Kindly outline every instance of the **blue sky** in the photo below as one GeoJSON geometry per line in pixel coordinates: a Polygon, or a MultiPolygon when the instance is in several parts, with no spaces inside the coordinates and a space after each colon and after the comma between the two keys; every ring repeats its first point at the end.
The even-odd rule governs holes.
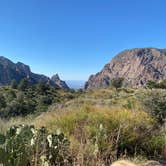
{"type": "Polygon", "coordinates": [[[113,56],[125,49],[140,47],[153,47],[166,48],[166,0],[0,0],[0,55],[7,57],[14,61],[14,62],[21,61],[31,66],[32,71],[50,76],[58,72],[62,79],[67,80],[86,80],[92,74],[101,70],[104,65],[110,61],[113,56]]]}

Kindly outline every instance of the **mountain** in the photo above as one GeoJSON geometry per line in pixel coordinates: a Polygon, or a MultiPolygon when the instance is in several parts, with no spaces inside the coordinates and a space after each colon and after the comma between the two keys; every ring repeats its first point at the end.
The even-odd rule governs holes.
{"type": "Polygon", "coordinates": [[[28,80],[31,84],[35,84],[39,82],[43,82],[55,87],[56,88],[58,88],[68,90],[69,88],[65,82],[60,80],[59,76],[57,74],[50,79],[50,78],[44,75],[38,74],[33,73],[28,65],[26,65],[20,62],[14,63],[10,60],[2,56],[0,56],[0,85],[9,85],[14,78],[17,82],[20,82],[21,79],[25,78],[29,79],[28,80]]]}
{"type": "Polygon", "coordinates": [[[60,79],[58,74],[56,74],[52,76],[51,79],[55,84],[56,82],[56,86],[57,85],[61,88],[67,90],[69,90],[70,89],[66,83],[67,82],[63,81],[60,79]]]}
{"type": "Polygon", "coordinates": [[[148,48],[138,48],[134,49],[126,50],[120,53],[112,59],[110,63],[106,64],[104,68],[98,73],[94,75],[91,75],[89,79],[86,83],[85,85],[85,89],[89,89],[107,87],[110,85],[110,80],[117,77],[122,77],[125,79],[126,83],[133,87],[144,87],[146,84],[148,80],[154,80],[158,82],[159,82],[164,79],[166,79],[166,49],[148,48]]]}

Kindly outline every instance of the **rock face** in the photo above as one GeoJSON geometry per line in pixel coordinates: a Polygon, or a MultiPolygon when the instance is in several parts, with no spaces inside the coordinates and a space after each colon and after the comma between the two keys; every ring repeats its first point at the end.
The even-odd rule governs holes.
{"type": "Polygon", "coordinates": [[[60,79],[58,74],[54,75],[51,77],[51,80],[55,83],[61,88],[65,90],[69,90],[69,88],[66,83],[67,82],[63,81],[60,79]]]}
{"type": "Polygon", "coordinates": [[[9,85],[14,78],[17,82],[20,82],[21,79],[25,78],[29,79],[28,80],[31,84],[35,84],[41,81],[55,87],[56,88],[65,89],[65,90],[69,89],[65,82],[60,80],[59,76],[55,75],[57,76],[55,80],[54,77],[51,79],[48,77],[44,75],[36,74],[31,72],[30,67],[20,62],[16,63],[16,64],[11,61],[8,59],[2,56],[0,56],[0,85],[9,85]]]}
{"type": "Polygon", "coordinates": [[[166,49],[146,48],[136,48],[138,49],[133,49],[124,51],[119,54],[114,58],[113,58],[111,62],[104,67],[103,70],[95,75],[91,75],[88,81],[85,85],[85,89],[89,89],[107,87],[110,85],[110,80],[117,77],[123,77],[128,85],[129,85],[133,87],[144,87],[146,84],[148,80],[154,80],[158,82],[164,79],[166,79],[166,49]]]}

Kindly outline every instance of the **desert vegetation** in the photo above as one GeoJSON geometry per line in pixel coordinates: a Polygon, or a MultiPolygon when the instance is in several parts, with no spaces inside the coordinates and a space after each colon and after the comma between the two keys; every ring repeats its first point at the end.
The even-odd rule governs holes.
{"type": "Polygon", "coordinates": [[[166,80],[162,80],[161,82],[157,83],[156,81],[150,80],[147,82],[147,87],[151,89],[153,88],[158,89],[166,89],[166,80]]]}
{"type": "Polygon", "coordinates": [[[27,86],[20,88],[12,83],[11,86],[1,87],[1,108],[0,114],[1,118],[0,123],[1,124],[0,131],[0,151],[1,155],[0,162],[7,165],[51,165],[79,165],[83,166],[102,165],[110,165],[115,161],[121,159],[133,160],[134,163],[145,164],[141,161],[154,160],[163,160],[166,156],[166,126],[165,120],[166,116],[166,89],[135,89],[113,86],[103,89],[83,91],[64,91],[52,88],[41,83],[34,86],[27,86]]]}

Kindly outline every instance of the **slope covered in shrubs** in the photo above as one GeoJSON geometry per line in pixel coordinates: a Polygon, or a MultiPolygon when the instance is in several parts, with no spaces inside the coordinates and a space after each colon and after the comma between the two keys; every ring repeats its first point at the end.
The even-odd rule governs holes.
{"type": "Polygon", "coordinates": [[[68,91],[59,90],[52,87],[41,82],[37,84],[32,86],[28,85],[28,83],[25,78],[19,83],[21,84],[17,85],[13,82],[12,82],[11,86],[6,86],[0,87],[0,117],[3,118],[9,118],[13,117],[24,116],[23,117],[31,114],[35,114],[36,115],[46,111],[51,104],[55,103],[57,104],[73,98],[74,96],[68,91]]]}
{"type": "MultiPolygon", "coordinates": [[[[44,111],[37,104],[38,112],[37,109],[31,114],[35,114],[35,116],[28,116],[20,118],[18,117],[9,119],[9,121],[1,120],[0,123],[5,125],[1,125],[0,131],[3,136],[0,138],[9,137],[5,140],[17,140],[17,136],[8,137],[7,135],[5,126],[9,127],[13,124],[25,123],[26,124],[31,124],[35,126],[35,130],[39,133],[43,128],[47,134],[43,137],[46,141],[46,135],[53,134],[60,130],[68,141],[68,145],[61,152],[65,155],[61,161],[67,162],[67,165],[79,165],[83,166],[85,165],[89,166],[96,165],[108,165],[120,158],[134,158],[138,156],[142,158],[160,160],[166,157],[165,149],[166,145],[165,134],[166,136],[165,117],[166,90],[160,89],[135,89],[123,88],[117,89],[111,88],[96,90],[72,92],[66,92],[53,89],[45,89],[41,94],[37,87],[35,90],[31,87],[23,91],[16,89],[12,89],[16,94],[16,96],[21,92],[28,97],[30,95],[29,99],[37,101],[41,96],[50,96],[54,98],[51,103],[47,104],[44,111]]],[[[33,166],[33,161],[34,149],[30,146],[28,141],[28,148],[30,148],[32,152],[27,161],[31,161],[33,166]]],[[[7,102],[6,94],[12,87],[3,87],[0,91],[4,91],[3,96],[7,102]]],[[[58,161],[60,165],[60,160],[53,161],[49,161],[47,157],[43,161],[47,161],[48,165],[54,165],[58,161]]],[[[36,164],[40,165],[42,161],[39,154],[38,163],[36,164]]],[[[41,144],[43,142],[41,141],[35,143],[35,147],[41,144]]],[[[27,133],[32,126],[26,126],[27,133]]],[[[27,134],[29,138],[31,138],[31,134],[27,134]]],[[[19,140],[25,136],[19,136],[19,140]]],[[[16,125],[16,129],[21,126],[16,125]]],[[[19,147],[20,143],[19,142],[17,147],[19,147]]],[[[3,146],[6,146],[6,142],[3,146]]]]}
{"type": "MultiPolygon", "coordinates": [[[[67,136],[71,142],[70,149],[72,155],[75,160],[76,164],[85,165],[108,165],[119,158],[124,157],[128,157],[143,156],[149,159],[154,158],[156,159],[165,158],[165,150],[166,142],[165,137],[166,133],[165,124],[160,122],[158,118],[159,114],[164,114],[165,110],[164,104],[166,103],[165,95],[166,91],[164,90],[143,90],[125,89],[124,88],[117,90],[109,89],[93,90],[83,93],[77,98],[64,104],[61,110],[54,107],[48,113],[44,113],[35,120],[35,125],[40,127],[43,126],[47,126],[50,131],[54,131],[56,128],[60,128],[67,136]],[[153,107],[154,96],[156,97],[155,102],[160,103],[160,104],[153,107]],[[151,112],[157,112],[154,114],[151,112]]],[[[163,123],[165,118],[163,115],[162,119],[163,123]]]]}

